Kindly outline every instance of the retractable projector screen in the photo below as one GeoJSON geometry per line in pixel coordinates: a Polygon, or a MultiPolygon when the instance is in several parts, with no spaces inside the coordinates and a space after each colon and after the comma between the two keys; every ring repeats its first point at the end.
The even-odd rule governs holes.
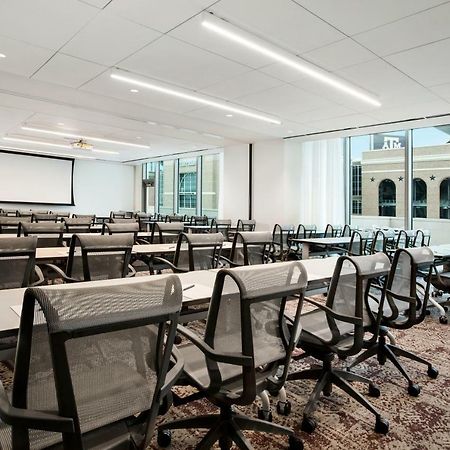
{"type": "Polygon", "coordinates": [[[69,158],[51,157],[11,152],[4,150],[0,150],[0,203],[23,203],[57,205],[74,205],[73,190],[73,178],[74,160],[69,158]]]}

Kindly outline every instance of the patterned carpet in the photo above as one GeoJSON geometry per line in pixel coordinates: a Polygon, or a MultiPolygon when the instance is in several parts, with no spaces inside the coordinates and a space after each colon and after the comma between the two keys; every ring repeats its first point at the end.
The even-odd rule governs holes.
{"type": "MultiPolygon", "coordinates": [[[[449,326],[439,324],[437,316],[429,316],[422,324],[410,330],[395,332],[397,343],[402,346],[430,359],[441,373],[436,380],[429,379],[426,374],[426,368],[409,361],[403,362],[411,375],[423,388],[419,398],[410,397],[406,392],[406,383],[390,363],[381,368],[374,358],[357,368],[358,372],[372,379],[380,386],[382,394],[379,398],[371,399],[374,404],[390,422],[390,432],[384,437],[373,432],[374,418],[370,413],[336,388],[330,397],[323,398],[315,414],[317,421],[317,428],[313,434],[309,435],[299,430],[299,421],[302,416],[302,410],[313,387],[313,382],[308,381],[296,382],[288,382],[286,389],[292,405],[292,411],[289,417],[280,416],[273,410],[273,421],[294,428],[299,436],[304,440],[306,449],[334,449],[357,450],[391,449],[432,450],[450,449],[450,335],[449,326]]],[[[205,399],[184,406],[171,409],[160,421],[216,411],[205,399]]],[[[255,449],[268,450],[283,449],[287,448],[287,439],[278,436],[245,432],[255,449]]],[[[181,430],[173,432],[172,448],[187,450],[195,448],[205,431],[198,430],[181,430]]],[[[11,373],[7,367],[0,364],[0,376],[6,387],[10,383],[11,373]]],[[[306,366],[315,361],[306,359],[301,362],[292,363],[293,371],[306,366]]],[[[257,404],[241,410],[249,415],[257,416],[257,404]]],[[[151,449],[157,449],[156,439],[152,439],[151,449]]]]}

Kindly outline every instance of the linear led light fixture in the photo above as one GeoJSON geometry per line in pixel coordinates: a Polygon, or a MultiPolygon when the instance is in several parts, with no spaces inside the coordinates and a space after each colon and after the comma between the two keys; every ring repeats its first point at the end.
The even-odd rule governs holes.
{"type": "Polygon", "coordinates": [[[201,25],[205,28],[229,40],[280,63],[290,67],[302,73],[318,80],[334,88],[379,108],[382,104],[373,96],[366,92],[344,81],[324,70],[268,42],[238,28],[231,24],[208,13],[202,20],[201,25]]]}
{"type": "Polygon", "coordinates": [[[86,140],[116,144],[148,149],[151,147],[146,145],[127,142],[102,138],[95,137],[82,134],[77,134],[61,131],[56,131],[27,126],[21,126],[22,130],[30,131],[34,132],[47,134],[64,137],[75,138],[81,138],[86,140]]]}
{"type": "MultiPolygon", "coordinates": [[[[32,140],[20,138],[8,137],[3,137],[3,140],[14,142],[26,143],[36,145],[41,145],[59,148],[61,148],[73,150],[73,147],[69,145],[59,144],[41,141],[32,140]]],[[[106,150],[97,149],[93,149],[89,151],[100,153],[111,154],[119,154],[119,152],[106,150]]]]}
{"type": "Polygon", "coordinates": [[[131,77],[125,72],[115,71],[110,75],[113,79],[161,93],[169,95],[219,109],[266,122],[278,125],[280,125],[281,121],[275,118],[235,106],[227,102],[222,102],[214,100],[206,96],[192,93],[192,91],[186,91],[164,86],[151,81],[143,80],[131,77]]]}
{"type": "Polygon", "coordinates": [[[32,150],[25,148],[16,147],[8,146],[3,146],[0,148],[7,150],[12,150],[24,152],[29,153],[43,154],[50,155],[66,157],[70,157],[88,159],[96,159],[95,157],[80,155],[71,154],[57,153],[52,152],[48,151],[38,150],[32,149],[32,150]]]}

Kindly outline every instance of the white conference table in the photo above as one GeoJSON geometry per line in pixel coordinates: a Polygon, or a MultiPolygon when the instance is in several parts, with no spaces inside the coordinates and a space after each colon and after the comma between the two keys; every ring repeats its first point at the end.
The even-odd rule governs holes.
{"type": "MultiPolygon", "coordinates": [[[[136,255],[151,255],[175,253],[176,249],[176,244],[142,244],[138,245],[133,245],[132,253],[136,255]]],[[[68,258],[70,247],[43,247],[36,249],[36,262],[58,260],[68,258]]],[[[230,250],[232,246],[232,242],[225,241],[222,246],[222,250],[230,250]]]]}
{"type": "Polygon", "coordinates": [[[310,251],[310,247],[314,245],[318,245],[324,248],[324,252],[327,248],[340,245],[349,244],[352,238],[349,237],[336,237],[332,238],[292,238],[291,241],[303,244],[302,245],[302,260],[305,260],[309,258],[310,251]]]}
{"type": "MultiPolygon", "coordinates": [[[[212,292],[216,275],[219,269],[205,271],[194,271],[176,275],[180,278],[183,288],[188,288],[183,293],[183,305],[186,306],[197,304],[203,304],[209,302],[212,292]]],[[[7,334],[13,332],[19,328],[20,316],[12,308],[16,308],[22,304],[23,296],[26,288],[18,288],[16,289],[10,289],[0,290],[0,334],[7,334]]],[[[324,259],[313,259],[301,262],[307,271],[308,277],[308,287],[315,288],[321,284],[324,286],[332,277],[338,257],[331,257],[324,259]]],[[[167,273],[162,275],[150,275],[119,279],[64,284],[45,286],[37,289],[75,289],[93,286],[109,286],[114,285],[127,286],[127,285],[157,278],[166,277],[167,273]]],[[[275,263],[278,264],[289,264],[287,263],[275,263]]]]}
{"type": "Polygon", "coordinates": [[[433,251],[435,258],[450,258],[450,244],[443,244],[439,245],[434,245],[428,247],[433,251]]]}

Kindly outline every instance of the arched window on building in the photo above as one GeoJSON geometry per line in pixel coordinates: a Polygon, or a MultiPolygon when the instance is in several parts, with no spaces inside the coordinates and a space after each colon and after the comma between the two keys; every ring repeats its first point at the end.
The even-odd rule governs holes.
{"type": "Polygon", "coordinates": [[[427,218],[427,187],[426,183],[423,179],[419,178],[415,178],[413,181],[413,218],[427,218]]]}
{"type": "Polygon", "coordinates": [[[395,183],[389,179],[385,179],[379,183],[379,216],[387,216],[396,217],[396,188],[395,183]]]}
{"type": "Polygon", "coordinates": [[[450,219],[450,178],[445,178],[440,185],[440,219],[450,219]]]}

